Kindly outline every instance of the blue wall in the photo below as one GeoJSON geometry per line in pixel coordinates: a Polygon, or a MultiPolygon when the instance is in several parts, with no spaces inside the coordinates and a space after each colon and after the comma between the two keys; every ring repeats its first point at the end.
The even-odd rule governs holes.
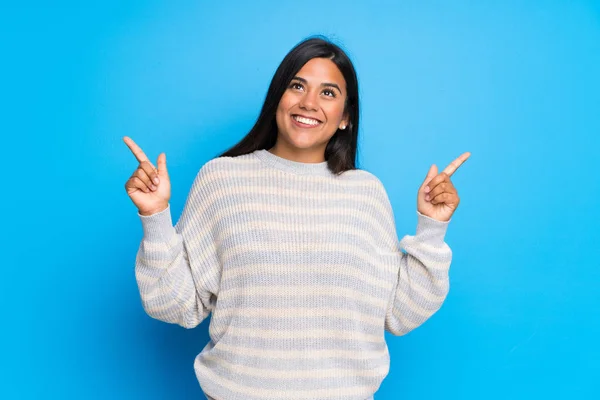
{"type": "Polygon", "coordinates": [[[123,399],[204,399],[193,372],[193,359],[207,341],[208,320],[192,331],[153,320],[142,311],[134,275],[134,262],[142,227],[123,186],[137,163],[120,138],[131,135],[153,160],[165,150],[173,183],[172,208],[178,218],[196,171],[210,158],[239,140],[254,123],[275,67],[294,44],[310,34],[323,33],[340,42],[355,60],[361,86],[362,112],[360,165],[381,177],[393,203],[399,237],[415,232],[416,192],[432,162],[442,168],[465,150],[473,154],[452,178],[462,199],[446,237],[455,254],[451,271],[451,292],[443,308],[420,328],[404,337],[386,336],[393,361],[376,399],[461,399],[600,398],[600,311],[600,234],[600,182],[598,174],[600,123],[600,3],[590,1],[498,2],[364,1],[351,6],[349,0],[306,3],[273,1],[233,2],[104,1],[84,6],[74,3],[0,5],[0,130],[2,137],[2,276],[0,286],[3,308],[0,398],[123,399]]]}

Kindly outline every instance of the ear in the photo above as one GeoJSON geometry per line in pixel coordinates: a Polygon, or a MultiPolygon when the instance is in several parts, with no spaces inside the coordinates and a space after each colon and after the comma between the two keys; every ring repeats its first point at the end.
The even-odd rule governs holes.
{"type": "Polygon", "coordinates": [[[349,121],[349,115],[346,113],[345,113],[338,127],[340,130],[344,130],[348,127],[349,121]]]}

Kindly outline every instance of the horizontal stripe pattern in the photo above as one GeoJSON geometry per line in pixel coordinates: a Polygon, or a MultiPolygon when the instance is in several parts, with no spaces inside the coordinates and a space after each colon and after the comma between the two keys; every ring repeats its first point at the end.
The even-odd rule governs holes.
{"type": "Polygon", "coordinates": [[[264,149],[242,156],[217,158],[206,163],[195,178],[180,218],[173,227],[170,207],[150,216],[140,216],[144,234],[137,254],[135,275],[144,309],[153,318],[193,329],[212,313],[209,329],[210,340],[193,362],[196,375],[207,398],[234,400],[299,399],[331,399],[370,400],[389,371],[389,355],[384,333],[403,335],[421,325],[440,308],[448,292],[451,252],[444,239],[448,223],[434,220],[417,212],[416,235],[407,235],[398,241],[392,208],[383,185],[375,176],[365,170],[351,170],[339,175],[331,174],[326,163],[306,164],[280,158],[264,149]]]}

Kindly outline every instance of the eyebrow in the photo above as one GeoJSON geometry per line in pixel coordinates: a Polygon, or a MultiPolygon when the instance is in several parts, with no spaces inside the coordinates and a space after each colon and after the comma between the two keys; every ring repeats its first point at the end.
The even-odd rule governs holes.
{"type": "MultiPolygon", "coordinates": [[[[331,87],[336,88],[341,94],[342,92],[342,91],[339,86],[335,83],[334,83],[325,82],[320,85],[322,87],[331,87]]],[[[296,76],[291,80],[297,80],[307,84],[307,80],[298,76],[296,76]]]]}

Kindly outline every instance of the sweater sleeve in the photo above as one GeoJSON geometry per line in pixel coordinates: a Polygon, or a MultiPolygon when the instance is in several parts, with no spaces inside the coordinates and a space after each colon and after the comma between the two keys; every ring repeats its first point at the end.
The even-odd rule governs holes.
{"type": "Polygon", "coordinates": [[[397,276],[391,292],[384,323],[385,330],[397,336],[404,335],[421,325],[440,309],[449,291],[449,271],[452,255],[450,247],[445,243],[444,238],[450,221],[439,221],[424,215],[417,210],[417,223],[415,235],[405,235],[399,242],[396,230],[393,211],[386,190],[378,179],[375,197],[379,199],[383,208],[385,221],[381,221],[389,235],[390,239],[381,242],[384,253],[391,255],[390,259],[397,268],[397,276]]]}
{"type": "Polygon", "coordinates": [[[385,324],[385,329],[396,336],[404,335],[421,325],[440,309],[449,291],[449,271],[452,255],[450,247],[443,241],[449,222],[439,221],[426,216],[417,211],[417,227],[415,236],[407,235],[399,242],[399,270],[386,315],[385,324]]]}
{"type": "Polygon", "coordinates": [[[154,318],[164,322],[176,324],[186,328],[192,328],[200,324],[214,308],[219,287],[221,271],[215,249],[215,243],[205,200],[209,193],[206,188],[205,175],[201,169],[194,182],[180,218],[174,227],[172,223],[170,203],[164,211],[148,216],[139,215],[143,230],[143,237],[136,257],[135,274],[143,307],[147,314],[154,318]]]}

